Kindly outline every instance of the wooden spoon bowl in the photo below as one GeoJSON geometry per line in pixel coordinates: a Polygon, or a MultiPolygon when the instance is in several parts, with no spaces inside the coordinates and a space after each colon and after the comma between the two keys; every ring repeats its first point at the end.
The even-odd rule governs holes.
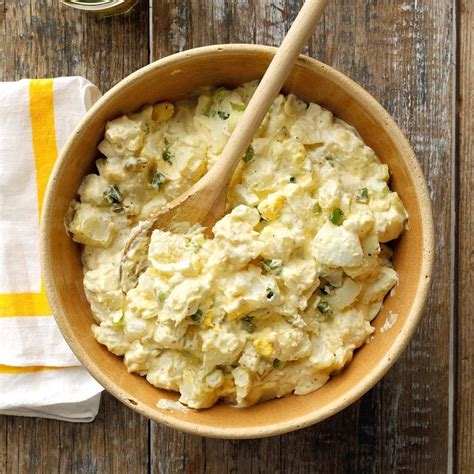
{"type": "Polygon", "coordinates": [[[302,55],[286,81],[284,92],[292,92],[304,100],[318,103],[356,128],[364,140],[389,167],[392,173],[390,187],[399,193],[409,214],[409,228],[395,244],[393,262],[400,276],[400,283],[393,296],[387,298],[381,312],[374,322],[376,330],[373,340],[356,351],[353,360],[341,374],[333,377],[320,390],[304,396],[291,396],[262,403],[249,408],[238,409],[222,404],[203,411],[162,409],[156,406],[160,399],[177,400],[177,394],[153,387],[143,377],[128,373],[123,362],[96,341],[90,329],[93,319],[83,288],[79,245],[75,244],[65,232],[64,217],[70,202],[75,197],[82,178],[93,170],[97,152],[97,146],[103,135],[106,122],[123,114],[135,111],[144,105],[165,100],[174,101],[194,96],[201,87],[211,85],[232,87],[262,77],[275,52],[274,48],[250,45],[223,45],[195,49],[164,58],[132,74],[109,91],[87,114],[64,147],[53,171],[46,194],[41,225],[42,268],[48,297],[58,324],[65,338],[79,359],[96,379],[111,393],[129,407],[154,420],[169,426],[200,435],[225,438],[252,438],[270,436],[308,426],[331,416],[359,398],[383,376],[399,356],[409,341],[420,319],[428,291],[432,270],[434,241],[431,205],[421,169],[408,142],[385,110],[361,87],[334,69],[302,55]],[[390,330],[379,332],[391,311],[398,317],[390,330]]]}

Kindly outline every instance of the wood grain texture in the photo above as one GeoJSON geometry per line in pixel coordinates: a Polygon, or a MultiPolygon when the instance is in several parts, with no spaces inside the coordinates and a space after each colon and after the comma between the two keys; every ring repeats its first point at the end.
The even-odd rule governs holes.
{"type": "MultiPolygon", "coordinates": [[[[424,320],[408,349],[387,376],[360,401],[334,417],[308,429],[274,438],[249,442],[200,440],[152,424],[152,465],[154,472],[197,472],[191,466],[205,466],[206,472],[305,472],[316,469],[320,472],[395,472],[402,471],[443,472],[448,466],[448,403],[449,323],[452,300],[451,252],[453,248],[450,233],[453,220],[451,213],[451,130],[454,118],[452,105],[454,47],[453,13],[454,1],[440,0],[370,0],[340,0],[331,3],[307,50],[309,54],[335,67],[357,81],[377,98],[395,118],[413,145],[428,180],[435,212],[438,238],[434,286],[424,320]],[[174,459],[166,459],[163,440],[172,436],[174,447],[174,459]]],[[[278,46],[303,1],[225,1],[201,2],[193,0],[163,2],[155,0],[153,55],[157,58],[185,49],[220,42],[253,42],[278,46]]]]}
{"type": "Polygon", "coordinates": [[[60,423],[60,443],[59,472],[84,473],[91,474],[99,472],[110,473],[130,472],[136,474],[145,474],[148,470],[148,433],[149,423],[147,419],[126,408],[118,401],[108,394],[104,394],[100,411],[98,416],[92,424],[77,425],[69,423],[60,423]]]}
{"type": "Polygon", "coordinates": [[[93,423],[81,424],[67,423],[54,420],[0,416],[0,473],[41,473],[48,474],[56,472],[72,473],[121,472],[146,473],[148,469],[148,420],[127,409],[119,402],[106,393],[102,400],[99,415],[93,423]],[[124,467],[131,471],[123,471],[124,467]]]}
{"type": "MultiPolygon", "coordinates": [[[[148,2],[142,2],[131,14],[112,18],[100,19],[61,6],[57,0],[0,0],[0,80],[15,80],[31,77],[50,77],[68,75],[81,75],[91,80],[105,91],[125,76],[148,62],[148,2]]],[[[99,415],[93,424],[73,424],[50,420],[0,416],[0,473],[40,473],[67,472],[82,473],[105,472],[147,472],[148,464],[148,421],[128,409],[108,395],[104,394],[99,415]]]]}
{"type": "Polygon", "coordinates": [[[423,1],[401,1],[340,2],[325,30],[326,44],[320,39],[311,47],[317,55],[358,81],[382,103],[396,120],[409,139],[422,166],[429,185],[435,217],[437,244],[433,287],[424,318],[408,349],[389,373],[362,402],[357,419],[357,458],[363,465],[354,467],[357,471],[369,469],[375,472],[410,471],[416,466],[423,471],[446,469],[448,460],[448,411],[449,323],[452,301],[451,254],[454,250],[450,235],[454,219],[451,213],[452,132],[454,116],[452,91],[454,84],[454,58],[453,2],[427,0],[423,1]]]}
{"type": "Polygon", "coordinates": [[[0,416],[0,473],[6,470],[5,468],[7,465],[8,439],[7,436],[7,429],[8,417],[4,416],[0,416]]]}
{"type": "Polygon", "coordinates": [[[457,357],[457,404],[458,408],[457,453],[458,470],[462,473],[474,473],[474,350],[473,346],[474,336],[474,295],[472,290],[474,283],[474,206],[473,202],[474,172],[473,152],[474,140],[474,2],[470,0],[462,0],[460,4],[459,59],[459,142],[458,183],[459,187],[458,228],[458,260],[459,279],[457,331],[459,351],[457,357]]]}
{"type": "Polygon", "coordinates": [[[138,68],[148,63],[148,2],[141,0],[136,8],[129,14],[107,18],[99,18],[62,6],[58,0],[3,0],[0,4],[0,27],[3,37],[0,47],[0,54],[3,58],[0,74],[0,80],[15,80],[31,77],[52,77],[64,75],[82,75],[96,84],[100,89],[105,91],[118,81],[138,68]]]}
{"type": "Polygon", "coordinates": [[[41,473],[56,472],[57,468],[57,464],[60,457],[60,445],[59,422],[54,420],[27,418],[5,417],[6,436],[6,462],[2,467],[6,473],[27,472],[36,472],[41,473]]]}

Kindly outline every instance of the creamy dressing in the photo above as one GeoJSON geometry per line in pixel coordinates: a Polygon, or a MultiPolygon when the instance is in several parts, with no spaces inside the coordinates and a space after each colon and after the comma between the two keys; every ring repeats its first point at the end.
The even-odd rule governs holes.
{"type": "Polygon", "coordinates": [[[388,188],[389,172],[353,128],[334,118],[328,111],[315,104],[307,104],[293,95],[278,96],[237,170],[228,195],[228,212],[213,228],[214,239],[205,238],[202,228],[177,225],[173,232],[154,230],[148,251],[148,265],[135,288],[123,295],[119,286],[119,261],[132,227],[197,182],[218,158],[257,84],[250,83],[233,90],[220,89],[205,91],[196,99],[175,104],[161,103],[109,122],[99,150],[105,157],[97,161],[98,174],[86,176],[79,190],[79,199],[71,204],[71,218],[68,228],[75,241],[83,244],[84,285],[97,323],[91,327],[97,340],[115,354],[123,357],[128,370],[145,376],[152,385],[180,392],[180,402],[192,408],[208,408],[221,399],[238,407],[289,394],[306,394],[319,388],[350,361],[354,350],[363,344],[374,331],[370,323],[381,308],[384,297],[399,280],[390,262],[391,251],[384,243],[400,236],[408,216],[398,195],[388,188]]]}

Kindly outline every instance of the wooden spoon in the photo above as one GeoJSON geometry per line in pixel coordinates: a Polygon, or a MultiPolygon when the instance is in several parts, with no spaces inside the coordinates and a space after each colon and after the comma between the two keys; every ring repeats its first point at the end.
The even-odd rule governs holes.
{"type": "Polygon", "coordinates": [[[146,264],[149,242],[152,232],[156,229],[169,230],[172,223],[186,222],[192,225],[199,224],[205,227],[208,235],[212,235],[211,230],[213,226],[225,213],[227,191],[235,169],[253,138],[265,116],[281,89],[292,67],[308,40],[323,12],[329,0],[307,0],[304,4],[264,75],[236,127],[229,138],[219,159],[207,173],[186,192],[136,226],[133,230],[124,250],[120,265],[120,283],[124,293],[136,286],[139,275],[146,268],[146,264]]]}

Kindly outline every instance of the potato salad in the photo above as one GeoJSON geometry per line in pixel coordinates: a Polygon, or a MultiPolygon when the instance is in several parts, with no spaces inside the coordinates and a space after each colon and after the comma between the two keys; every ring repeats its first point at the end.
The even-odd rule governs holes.
{"type": "Polygon", "coordinates": [[[216,162],[255,89],[255,82],[233,89],[205,89],[197,98],[176,103],[162,102],[108,122],[99,150],[103,156],[96,161],[98,173],[85,176],[67,216],[67,227],[74,240],[83,245],[84,287],[96,321],[91,328],[97,340],[122,359],[129,372],[139,373],[155,386],[180,393],[180,402],[195,409],[210,407],[220,399],[239,408],[292,393],[300,396],[318,389],[351,360],[353,353],[375,330],[370,324],[380,310],[385,295],[399,280],[391,264],[391,250],[385,243],[397,238],[403,230],[408,216],[398,195],[388,187],[389,170],[351,127],[315,103],[308,104],[293,95],[278,96],[239,165],[229,189],[226,215],[212,227],[212,239],[200,227],[178,222],[170,231],[154,230],[149,246],[146,270],[140,276],[136,287],[123,294],[119,282],[119,267],[123,250],[134,226],[187,190],[216,162]]]}

